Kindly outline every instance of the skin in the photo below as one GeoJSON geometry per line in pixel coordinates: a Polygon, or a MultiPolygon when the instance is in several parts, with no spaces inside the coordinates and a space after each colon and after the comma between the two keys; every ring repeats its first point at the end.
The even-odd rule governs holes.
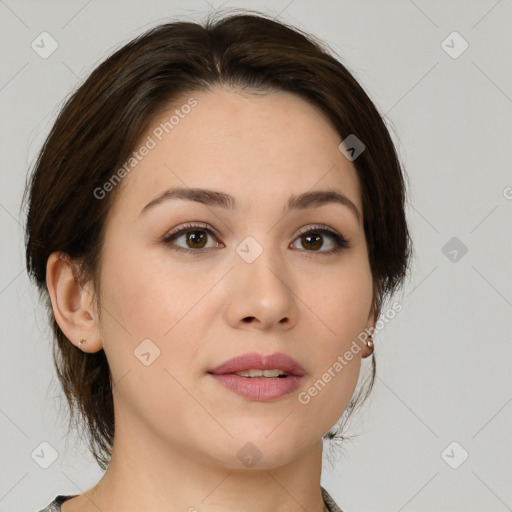
{"type": "MultiPolygon", "coordinates": [[[[362,221],[348,207],[335,203],[283,213],[290,195],[316,190],[336,189],[350,199],[362,216],[361,191],[354,165],[337,149],[341,139],[323,114],[298,96],[283,92],[255,96],[235,90],[217,88],[193,94],[199,103],[119,184],[122,188],[107,218],[105,243],[101,257],[101,318],[94,305],[91,282],[80,288],[62,253],[53,253],[47,263],[47,282],[56,318],[63,332],[74,344],[85,338],[84,352],[105,351],[111,368],[116,420],[116,433],[111,464],[97,486],[62,505],[63,512],[164,510],[169,511],[319,512],[325,510],[321,496],[322,436],[338,421],[352,396],[360,370],[361,359],[371,352],[360,342],[361,351],[305,405],[296,396],[311,387],[364,330],[375,326],[372,303],[372,279],[362,221]],[[268,403],[245,399],[219,385],[206,371],[235,356],[252,351],[268,354],[281,351],[302,363],[307,372],[298,391],[268,403]],[[139,214],[145,205],[171,186],[202,187],[231,194],[238,203],[236,211],[175,198],[139,214]],[[221,234],[207,234],[206,248],[198,255],[179,252],[172,247],[197,248],[186,234],[166,244],[162,240],[171,229],[192,222],[208,223],[221,234]],[[321,235],[323,244],[310,248],[298,233],[300,228],[323,223],[349,240],[349,247],[336,254],[325,254],[337,245],[329,235],[321,235]],[[235,248],[250,235],[264,250],[250,265],[236,253],[235,248]],[[148,337],[161,353],[148,367],[134,356],[134,350],[148,337]],[[263,454],[254,466],[246,467],[236,454],[249,441],[263,454]]],[[[140,140],[171,114],[163,111],[140,140]]]]}

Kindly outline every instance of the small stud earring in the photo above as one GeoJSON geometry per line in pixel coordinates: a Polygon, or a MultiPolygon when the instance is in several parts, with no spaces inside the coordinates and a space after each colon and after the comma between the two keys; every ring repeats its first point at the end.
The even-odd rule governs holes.
{"type": "Polygon", "coordinates": [[[79,341],[80,348],[82,348],[82,345],[86,343],[86,341],[87,340],[83,339],[79,341]]]}
{"type": "Polygon", "coordinates": [[[366,343],[368,348],[370,351],[369,355],[373,355],[374,349],[374,343],[371,335],[369,335],[367,343],[366,343]]]}

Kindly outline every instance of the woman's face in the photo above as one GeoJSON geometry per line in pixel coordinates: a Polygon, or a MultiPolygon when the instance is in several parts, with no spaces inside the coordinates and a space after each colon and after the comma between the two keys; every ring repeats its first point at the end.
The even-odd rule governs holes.
{"type": "MultiPolygon", "coordinates": [[[[228,468],[242,468],[242,453],[261,457],[256,467],[269,468],[289,462],[318,442],[340,417],[354,392],[364,351],[356,336],[375,322],[371,314],[372,282],[363,227],[360,187],[354,165],[339,151],[340,137],[323,116],[307,102],[287,92],[256,96],[215,89],[191,95],[197,103],[186,100],[158,116],[136,147],[138,161],[117,186],[122,187],[107,221],[101,273],[102,320],[98,330],[112,371],[117,432],[129,433],[132,439],[155,438],[161,445],[228,468]],[[279,352],[288,355],[303,367],[305,375],[293,378],[299,386],[291,392],[261,400],[252,395],[243,396],[225,387],[210,371],[231,358],[250,352],[265,356],[279,352]],[[288,210],[289,201],[304,194],[330,190],[345,196],[346,202],[297,200],[288,210]],[[232,197],[232,203],[213,201],[218,196],[192,194],[192,189],[206,189],[232,197]],[[188,199],[161,195],[175,187],[191,195],[188,199]],[[168,235],[192,223],[188,233],[168,235]],[[338,236],[347,240],[346,247],[338,243],[338,236]],[[343,355],[351,350],[351,362],[343,355]]],[[[254,394],[264,385],[278,389],[286,378],[248,382],[254,394]]]]}

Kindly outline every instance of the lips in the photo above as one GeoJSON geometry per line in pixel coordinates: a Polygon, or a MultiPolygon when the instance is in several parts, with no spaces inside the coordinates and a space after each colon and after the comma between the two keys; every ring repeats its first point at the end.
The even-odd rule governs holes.
{"type": "Polygon", "coordinates": [[[301,376],[305,375],[306,371],[299,363],[289,356],[283,353],[275,353],[266,356],[258,353],[246,353],[233,358],[210,370],[208,372],[216,375],[231,374],[242,371],[252,369],[257,369],[261,370],[270,369],[279,369],[283,371],[288,375],[293,376],[301,376]]]}
{"type": "Polygon", "coordinates": [[[250,401],[263,402],[269,402],[281,399],[288,399],[300,387],[305,377],[305,370],[297,361],[283,353],[276,353],[266,356],[256,353],[246,353],[231,359],[207,372],[212,378],[225,388],[250,401]],[[246,377],[235,374],[252,369],[263,370],[280,369],[286,373],[286,377],[246,377]]]}

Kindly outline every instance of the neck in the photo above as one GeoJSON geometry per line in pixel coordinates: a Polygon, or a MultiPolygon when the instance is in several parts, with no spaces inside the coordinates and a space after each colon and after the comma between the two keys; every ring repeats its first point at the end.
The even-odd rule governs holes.
{"type": "Polygon", "coordinates": [[[295,458],[284,465],[280,465],[276,455],[274,464],[268,462],[259,469],[257,463],[251,468],[234,467],[225,462],[212,460],[207,454],[193,452],[177,443],[172,446],[135,430],[123,428],[121,424],[116,424],[116,435],[110,465],[98,484],[82,496],[65,503],[62,508],[63,512],[102,510],[102,512],[152,510],[171,512],[224,512],[245,510],[243,512],[302,512],[322,512],[326,510],[321,494],[320,481],[322,462],[322,440],[306,448],[295,458]]]}

